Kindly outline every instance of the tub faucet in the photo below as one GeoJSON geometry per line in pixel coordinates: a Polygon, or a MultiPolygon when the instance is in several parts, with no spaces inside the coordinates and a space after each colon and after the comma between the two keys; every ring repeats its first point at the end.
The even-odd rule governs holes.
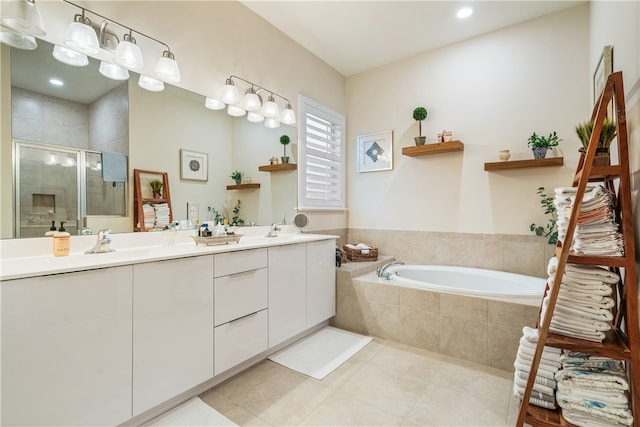
{"type": "Polygon", "coordinates": [[[111,230],[109,229],[103,229],[98,232],[98,239],[94,248],[85,252],[86,254],[105,253],[112,252],[116,250],[108,246],[111,242],[110,236],[111,230]]]}
{"type": "Polygon", "coordinates": [[[276,233],[282,229],[278,226],[282,225],[278,223],[273,223],[270,230],[269,231],[265,237],[276,237],[279,235],[276,233]]]}
{"type": "Polygon", "coordinates": [[[376,270],[377,274],[377,277],[387,279],[385,280],[390,280],[391,272],[387,272],[386,270],[390,267],[394,265],[403,265],[406,263],[398,261],[394,261],[386,264],[376,270]]]}

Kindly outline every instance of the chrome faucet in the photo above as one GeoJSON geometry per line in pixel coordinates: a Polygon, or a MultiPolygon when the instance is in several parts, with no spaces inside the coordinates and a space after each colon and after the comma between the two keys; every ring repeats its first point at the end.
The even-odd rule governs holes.
{"type": "Polygon", "coordinates": [[[282,224],[279,223],[273,223],[270,230],[269,231],[266,235],[265,237],[276,237],[278,236],[277,232],[280,231],[281,231],[280,225],[282,224]]]}
{"type": "Polygon", "coordinates": [[[105,253],[112,252],[116,250],[108,246],[111,242],[110,236],[111,230],[109,229],[103,229],[98,232],[98,239],[96,245],[92,249],[85,252],[86,254],[105,253]]]}
{"type": "Polygon", "coordinates": [[[406,263],[398,261],[394,261],[386,264],[376,270],[377,276],[377,277],[387,279],[385,280],[390,280],[391,272],[387,272],[386,270],[390,267],[394,265],[403,265],[406,263]]]}

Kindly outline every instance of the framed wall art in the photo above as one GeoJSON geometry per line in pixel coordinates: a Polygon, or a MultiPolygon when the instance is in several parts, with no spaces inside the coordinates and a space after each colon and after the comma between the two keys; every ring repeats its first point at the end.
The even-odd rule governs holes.
{"type": "Polygon", "coordinates": [[[180,179],[187,180],[208,181],[208,154],[182,149],[180,151],[180,179]]]}
{"type": "Polygon", "coordinates": [[[612,73],[613,67],[613,48],[610,44],[603,48],[602,54],[596,66],[593,77],[593,102],[596,103],[605,85],[608,76],[612,73]]]}
{"type": "Polygon", "coordinates": [[[393,166],[393,150],[392,131],[386,131],[375,133],[357,136],[357,168],[358,172],[370,172],[377,171],[392,170],[393,166]]]}

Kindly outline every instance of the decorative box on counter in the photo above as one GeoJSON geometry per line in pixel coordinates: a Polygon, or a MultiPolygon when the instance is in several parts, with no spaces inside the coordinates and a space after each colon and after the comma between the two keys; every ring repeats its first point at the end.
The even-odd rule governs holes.
{"type": "Polygon", "coordinates": [[[355,245],[344,245],[343,250],[345,251],[347,260],[353,262],[366,262],[377,261],[378,257],[378,249],[375,247],[369,245],[365,245],[361,244],[355,245]]]}

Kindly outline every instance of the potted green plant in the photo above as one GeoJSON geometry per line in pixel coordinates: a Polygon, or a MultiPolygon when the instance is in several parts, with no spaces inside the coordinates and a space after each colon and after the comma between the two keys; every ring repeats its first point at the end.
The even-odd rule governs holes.
{"type": "MultiPolygon", "coordinates": [[[[616,123],[606,117],[602,124],[601,131],[599,137],[598,144],[596,148],[596,157],[594,160],[594,165],[609,165],[610,146],[617,133],[616,128],[616,123]]],[[[594,121],[587,121],[576,125],[576,133],[581,142],[582,146],[579,151],[586,153],[592,133],[594,125],[594,121]]]]}
{"type": "Polygon", "coordinates": [[[424,145],[426,141],[426,137],[422,135],[421,122],[427,118],[428,113],[425,107],[416,107],[413,112],[413,119],[419,122],[419,136],[414,138],[416,145],[424,145]]]}
{"type": "Polygon", "coordinates": [[[535,159],[545,158],[547,150],[553,147],[558,146],[560,141],[563,141],[557,136],[556,130],[547,136],[537,135],[534,131],[528,140],[528,146],[532,149],[533,153],[535,159]]]}
{"type": "Polygon", "coordinates": [[[235,181],[236,185],[240,185],[242,183],[242,179],[244,175],[245,174],[241,172],[236,170],[230,175],[230,179],[231,178],[235,181]]]}
{"type": "Polygon", "coordinates": [[[152,190],[153,198],[156,199],[161,199],[162,197],[161,191],[163,186],[163,182],[159,180],[153,180],[149,182],[149,184],[152,190]]]}
{"type": "Polygon", "coordinates": [[[283,146],[283,155],[281,158],[283,164],[289,163],[289,158],[286,154],[286,147],[290,142],[290,137],[287,135],[282,135],[280,138],[280,142],[283,146]]]}

